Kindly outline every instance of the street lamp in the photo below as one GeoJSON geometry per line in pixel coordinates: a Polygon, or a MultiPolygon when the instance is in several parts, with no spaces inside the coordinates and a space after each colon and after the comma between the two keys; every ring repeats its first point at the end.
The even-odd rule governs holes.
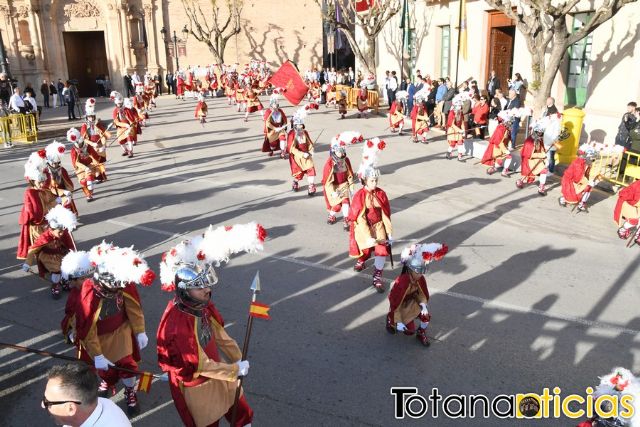
{"type": "MultiPolygon", "coordinates": [[[[176,67],[175,72],[177,73],[179,70],[179,58],[177,46],[178,40],[175,29],[172,36],[167,37],[168,32],[164,26],[160,31],[164,42],[173,41],[175,58],[176,60],[176,67]]],[[[186,25],[185,25],[181,32],[182,32],[185,42],[188,37],[189,31],[186,25]]]]}

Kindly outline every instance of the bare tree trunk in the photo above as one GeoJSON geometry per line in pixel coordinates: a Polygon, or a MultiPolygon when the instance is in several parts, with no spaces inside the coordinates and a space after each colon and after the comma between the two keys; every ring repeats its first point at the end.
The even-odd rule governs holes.
{"type": "MultiPolygon", "coordinates": [[[[551,96],[551,92],[555,77],[558,73],[563,58],[568,47],[563,43],[554,43],[549,56],[545,64],[543,59],[541,70],[540,86],[534,94],[534,112],[536,117],[545,106],[547,98],[551,96]]],[[[543,56],[538,53],[533,57],[537,60],[536,56],[543,56]]],[[[536,68],[534,67],[532,71],[535,73],[536,68]]]]}

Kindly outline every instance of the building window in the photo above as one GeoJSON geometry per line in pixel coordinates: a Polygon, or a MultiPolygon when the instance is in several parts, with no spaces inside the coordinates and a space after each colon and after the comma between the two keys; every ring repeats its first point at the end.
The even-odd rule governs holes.
{"type": "Polygon", "coordinates": [[[450,26],[446,25],[441,27],[441,41],[440,64],[440,76],[444,77],[449,76],[450,52],[450,26]]]}
{"type": "MultiPolygon", "coordinates": [[[[567,89],[565,97],[565,104],[580,107],[584,107],[586,102],[589,69],[592,46],[592,34],[589,35],[568,48],[568,58],[567,89]]],[[[572,34],[582,27],[592,18],[593,12],[584,12],[573,15],[573,19],[572,34]]]]}

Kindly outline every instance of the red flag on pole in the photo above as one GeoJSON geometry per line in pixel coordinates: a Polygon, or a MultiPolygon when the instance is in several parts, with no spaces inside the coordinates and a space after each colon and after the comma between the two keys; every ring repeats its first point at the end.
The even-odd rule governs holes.
{"type": "Polygon", "coordinates": [[[307,93],[309,88],[304,82],[297,69],[290,61],[286,61],[272,76],[269,81],[275,87],[280,87],[284,89],[283,96],[293,105],[297,105],[300,103],[307,93]]]}

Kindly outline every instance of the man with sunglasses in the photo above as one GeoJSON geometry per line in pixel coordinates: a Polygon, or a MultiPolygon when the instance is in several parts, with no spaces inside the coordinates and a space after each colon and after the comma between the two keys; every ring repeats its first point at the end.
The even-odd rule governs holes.
{"type": "Polygon", "coordinates": [[[109,399],[99,398],[97,394],[97,379],[89,366],[79,363],[72,363],[61,366],[54,366],[48,373],[48,379],[41,403],[41,407],[49,412],[56,424],[73,427],[126,427],[131,425],[123,411],[109,399]]]}

